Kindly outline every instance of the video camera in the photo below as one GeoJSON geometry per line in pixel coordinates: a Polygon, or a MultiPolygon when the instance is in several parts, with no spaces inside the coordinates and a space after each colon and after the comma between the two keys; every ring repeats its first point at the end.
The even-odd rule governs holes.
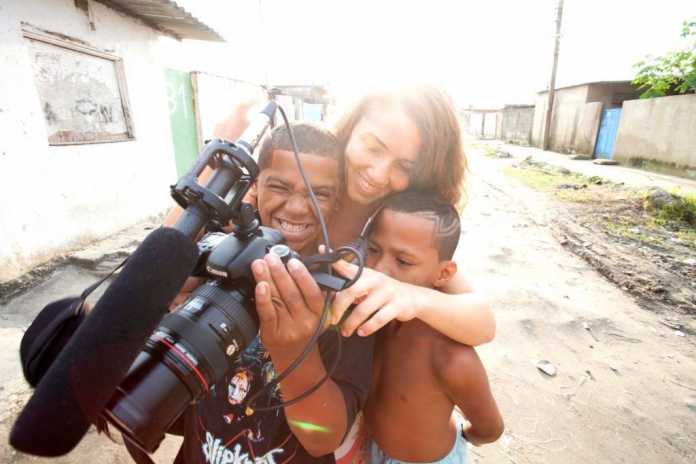
{"type": "MultiPolygon", "coordinates": [[[[129,441],[145,452],[154,452],[168,430],[190,404],[204,397],[211,386],[223,378],[236,358],[257,335],[259,324],[253,299],[255,283],[250,268],[252,262],[271,252],[285,261],[298,255],[284,244],[283,236],[279,231],[260,225],[255,208],[242,201],[259,173],[253,153],[266,130],[272,125],[278,106],[269,91],[270,100],[238,141],[233,143],[218,139],[208,142],[193,167],[171,189],[172,196],[184,210],[173,229],[193,242],[207,226],[223,226],[233,222],[235,229],[231,234],[209,233],[197,242],[197,260],[193,274],[209,279],[195,290],[181,306],[161,319],[155,329],[137,326],[138,331],[150,334],[143,347],[134,342],[112,359],[99,360],[87,357],[82,363],[86,370],[99,361],[130,366],[125,376],[112,375],[117,383],[106,381],[94,388],[99,394],[72,392],[64,394],[85,412],[75,417],[76,429],[64,437],[66,444],[48,449],[33,449],[25,444],[24,436],[32,426],[41,422],[34,416],[49,416],[44,404],[55,402],[55,392],[39,394],[45,383],[68,385],[62,378],[79,369],[65,352],[90,350],[87,338],[96,336],[93,331],[120,323],[119,317],[108,312],[109,288],[84,321],[97,317],[89,332],[81,326],[55,361],[38,383],[37,390],[16,423],[11,438],[11,444],[22,451],[45,456],[56,456],[68,451],[79,442],[89,424],[105,420],[120,430],[129,441]],[[197,182],[205,167],[215,165],[214,173],[205,187],[197,182]],[[98,317],[113,319],[100,322],[98,317]]],[[[318,284],[325,290],[339,291],[351,285],[360,275],[350,281],[330,274],[330,264],[346,254],[354,254],[362,264],[359,251],[351,247],[343,247],[331,252],[304,260],[318,284]]],[[[129,274],[127,265],[117,279],[125,280],[121,286],[131,291],[133,278],[140,270],[136,268],[129,274]]],[[[316,341],[326,315],[326,309],[316,333],[308,346],[316,341]]],[[[171,301],[168,291],[158,301],[171,301]]],[[[130,259],[138,262],[139,248],[130,259]]],[[[314,211],[323,222],[316,202],[314,211]]],[[[285,124],[288,119],[280,108],[285,124]]],[[[162,253],[151,247],[158,257],[162,253]]],[[[120,305],[125,302],[113,297],[120,305]]],[[[184,278],[192,273],[187,269],[184,278]]]]}

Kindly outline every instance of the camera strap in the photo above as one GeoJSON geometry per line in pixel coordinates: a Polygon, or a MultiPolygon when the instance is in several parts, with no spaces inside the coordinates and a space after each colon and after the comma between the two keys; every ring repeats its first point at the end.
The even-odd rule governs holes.
{"type": "Polygon", "coordinates": [[[124,444],[131,457],[136,464],[155,464],[151,457],[145,452],[141,449],[124,433],[122,435],[124,442],[124,444]]]}
{"type": "Polygon", "coordinates": [[[51,302],[43,308],[27,329],[20,342],[20,358],[25,378],[31,386],[35,387],[78,328],[86,316],[85,301],[90,294],[125,264],[128,258],[127,258],[105,276],[85,289],[79,297],[70,297],[51,302]]]}

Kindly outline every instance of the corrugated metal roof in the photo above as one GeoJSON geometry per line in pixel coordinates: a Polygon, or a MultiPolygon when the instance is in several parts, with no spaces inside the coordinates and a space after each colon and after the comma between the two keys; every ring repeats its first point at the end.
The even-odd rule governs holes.
{"type": "Polygon", "coordinates": [[[190,39],[214,41],[225,41],[218,33],[188,12],[174,1],[168,0],[96,0],[101,3],[129,15],[140,19],[149,26],[180,39],[190,39]]]}
{"type": "MultiPolygon", "coordinates": [[[[583,86],[588,85],[618,85],[629,84],[633,81],[629,80],[615,80],[613,81],[598,81],[586,82],[578,84],[568,85],[561,87],[556,87],[556,91],[570,88],[583,86]]],[[[539,94],[548,93],[548,88],[537,92],[539,94]]]]}

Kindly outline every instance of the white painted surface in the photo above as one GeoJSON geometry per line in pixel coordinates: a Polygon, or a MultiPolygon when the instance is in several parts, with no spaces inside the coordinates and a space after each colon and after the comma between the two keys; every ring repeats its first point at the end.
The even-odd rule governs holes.
{"type": "Polygon", "coordinates": [[[0,281],[16,277],[33,265],[84,241],[107,235],[152,214],[160,213],[171,205],[168,188],[176,177],[168,111],[164,71],[156,56],[158,33],[132,18],[113,11],[99,3],[92,2],[97,31],[90,31],[86,14],[75,7],[72,0],[40,0],[29,2],[21,0],[7,0],[0,3],[0,156],[0,281]],[[22,36],[22,22],[79,39],[123,58],[136,140],[115,143],[63,146],[49,146],[45,121],[32,71],[31,57],[26,39],[22,36]]]}
{"type": "Polygon", "coordinates": [[[198,89],[197,100],[200,122],[200,141],[211,139],[216,125],[230,115],[237,102],[243,101],[251,95],[256,95],[262,100],[265,95],[261,87],[245,82],[197,71],[196,76],[198,89]]]}
{"type": "Polygon", "coordinates": [[[116,63],[112,60],[37,40],[27,39],[32,61],[34,82],[41,100],[41,106],[48,124],[49,142],[54,145],[67,141],[108,141],[129,139],[126,118],[124,114],[124,98],[120,89],[116,63]]]}
{"type": "Polygon", "coordinates": [[[690,177],[696,178],[696,95],[680,95],[657,98],[624,101],[616,141],[614,158],[620,161],[627,161],[634,158],[672,163],[684,169],[690,177]]]}

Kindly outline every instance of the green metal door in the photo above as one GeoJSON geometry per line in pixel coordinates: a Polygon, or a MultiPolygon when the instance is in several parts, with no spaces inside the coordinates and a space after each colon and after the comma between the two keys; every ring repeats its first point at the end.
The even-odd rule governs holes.
{"type": "Polygon", "coordinates": [[[171,69],[166,69],[166,75],[167,89],[170,118],[177,174],[180,178],[188,170],[195,160],[198,154],[197,135],[194,107],[193,91],[190,73],[171,69]]]}

